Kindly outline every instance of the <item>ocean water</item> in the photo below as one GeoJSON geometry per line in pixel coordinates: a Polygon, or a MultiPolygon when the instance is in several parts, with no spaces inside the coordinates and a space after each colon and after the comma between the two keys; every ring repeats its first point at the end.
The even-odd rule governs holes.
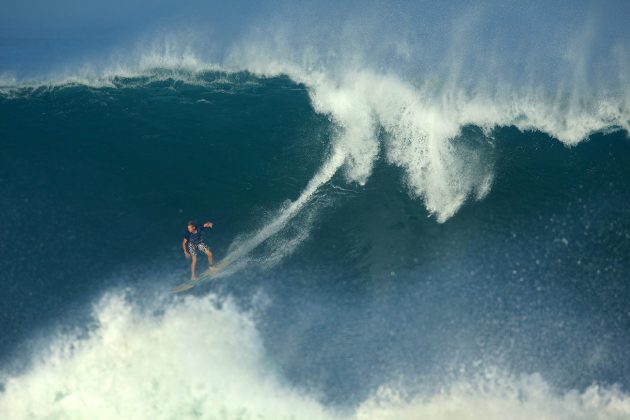
{"type": "MultiPolygon", "coordinates": [[[[516,12],[496,4],[467,10],[456,2],[444,7],[346,3],[324,24],[307,26],[328,13],[320,6],[265,5],[250,12],[244,22],[215,24],[224,31],[214,39],[196,27],[199,17],[179,16],[194,29],[157,36],[148,30],[138,42],[117,33],[116,40],[1,39],[0,49],[0,332],[0,418],[409,419],[630,419],[630,125],[627,29],[615,20],[628,7],[614,2],[573,9],[538,6],[516,12]],[[171,294],[169,289],[189,279],[189,265],[181,250],[182,235],[189,219],[215,222],[206,239],[216,258],[231,262],[225,271],[184,294],[171,294]]],[[[220,12],[227,20],[236,10],[220,12]]]]}

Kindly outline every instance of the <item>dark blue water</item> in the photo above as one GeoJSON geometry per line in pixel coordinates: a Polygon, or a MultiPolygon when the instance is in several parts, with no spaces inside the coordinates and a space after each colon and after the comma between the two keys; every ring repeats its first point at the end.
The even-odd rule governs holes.
{"type": "MultiPolygon", "coordinates": [[[[457,141],[480,153],[495,175],[489,194],[479,201],[469,199],[454,216],[440,224],[410,192],[401,169],[388,163],[381,153],[365,186],[352,182],[339,171],[280,232],[251,252],[257,262],[219,281],[204,283],[189,295],[202,299],[209,295],[235,300],[244,311],[250,310],[268,361],[289,386],[312,391],[324,405],[348,407],[364,402],[380,386],[396,380],[429,392],[492,367],[517,375],[540,373],[546,382],[561,390],[584,389],[593,383],[630,388],[630,309],[630,218],[630,142],[624,130],[595,134],[571,148],[543,133],[500,126],[487,133],[473,125],[464,127],[457,141]],[[290,250],[273,265],[264,265],[265,259],[288,242],[290,250]],[[287,241],[303,232],[302,241],[287,241]]],[[[92,303],[115,288],[130,288],[149,301],[167,295],[170,288],[188,278],[188,264],[181,252],[182,235],[188,219],[212,220],[216,225],[206,239],[219,260],[236,238],[268,224],[287,201],[296,199],[327,158],[339,126],[327,115],[315,113],[306,87],[284,77],[262,78],[245,73],[206,73],[195,76],[198,84],[162,76],[160,80],[116,78],[108,88],[80,85],[15,89],[0,96],[0,252],[0,361],[11,376],[34,371],[32,357],[54,339],[47,337],[61,325],[86,330],[92,303]]]]}

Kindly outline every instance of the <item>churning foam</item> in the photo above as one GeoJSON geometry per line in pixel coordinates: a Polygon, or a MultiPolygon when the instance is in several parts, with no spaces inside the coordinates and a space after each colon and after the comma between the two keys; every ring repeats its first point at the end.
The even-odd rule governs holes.
{"type": "Polygon", "coordinates": [[[423,199],[427,210],[443,222],[454,214],[470,195],[480,199],[488,192],[492,179],[491,167],[480,163],[477,154],[483,151],[462,147],[457,141],[461,128],[469,122],[449,116],[434,106],[422,101],[423,94],[407,83],[392,75],[380,76],[368,71],[362,71],[348,76],[341,85],[320,79],[312,90],[312,98],[316,110],[329,114],[344,130],[345,136],[338,138],[348,152],[346,163],[346,174],[349,179],[362,184],[366,182],[371,173],[372,168],[382,149],[388,162],[402,168],[405,174],[405,181],[412,195],[423,199]]]}
{"type": "Polygon", "coordinates": [[[285,384],[275,372],[265,352],[251,315],[240,312],[229,300],[219,304],[212,298],[179,300],[165,305],[161,314],[135,306],[123,294],[112,294],[103,299],[95,309],[96,325],[85,340],[68,335],[55,338],[47,351],[34,360],[31,369],[19,376],[5,379],[5,390],[0,396],[0,419],[47,418],[95,419],[244,418],[330,418],[325,409],[312,398],[285,384]]]}
{"type": "Polygon", "coordinates": [[[360,419],[370,419],[477,420],[501,420],[505,419],[516,420],[546,419],[553,420],[620,420],[630,418],[630,397],[615,388],[602,388],[594,385],[582,392],[572,391],[561,393],[554,391],[539,374],[510,378],[500,375],[490,375],[472,382],[457,382],[449,388],[427,396],[409,396],[399,390],[388,387],[382,387],[368,400],[357,409],[355,418],[360,419]]]}
{"type": "MultiPolygon", "coordinates": [[[[466,381],[456,381],[449,387],[415,395],[401,386],[383,385],[362,403],[349,407],[328,407],[311,391],[299,388],[285,380],[275,366],[273,356],[266,353],[262,337],[256,327],[255,312],[243,312],[231,300],[220,301],[212,296],[200,298],[191,297],[141,306],[126,293],[113,292],[106,295],[94,308],[95,322],[87,335],[59,335],[50,339],[48,347],[35,354],[28,370],[16,375],[3,375],[4,390],[0,392],[0,418],[19,420],[29,418],[105,419],[120,418],[148,419],[191,418],[218,419],[461,419],[539,419],[570,420],[603,419],[618,420],[630,418],[630,396],[615,388],[604,388],[593,385],[584,391],[555,392],[540,375],[528,375],[516,378],[497,373],[466,381]]],[[[422,384],[424,389],[431,389],[430,384],[422,384]]]]}
{"type": "Polygon", "coordinates": [[[448,84],[436,87],[434,79],[412,83],[394,73],[377,73],[369,68],[349,69],[339,75],[317,70],[308,70],[293,61],[287,63],[267,58],[259,51],[242,53],[249,69],[264,75],[287,74],[294,80],[307,86],[316,111],[330,116],[344,133],[335,140],[346,150],[345,172],[349,180],[363,185],[369,177],[375,161],[382,156],[390,163],[403,169],[406,183],[411,195],[422,199],[427,210],[442,222],[453,216],[468,198],[482,199],[489,192],[493,179],[492,162],[488,152],[492,149],[492,129],[504,126],[514,126],[522,131],[535,130],[546,133],[569,146],[579,143],[595,132],[620,129],[630,132],[630,98],[622,93],[607,95],[599,93],[589,96],[587,92],[551,92],[527,86],[517,86],[498,83],[491,87],[471,88],[467,85],[448,84]],[[462,130],[469,125],[483,129],[487,142],[486,147],[467,147],[462,130]]]}

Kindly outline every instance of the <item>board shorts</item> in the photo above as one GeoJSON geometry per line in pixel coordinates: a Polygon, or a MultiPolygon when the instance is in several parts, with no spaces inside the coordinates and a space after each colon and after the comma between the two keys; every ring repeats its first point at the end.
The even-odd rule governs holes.
{"type": "Polygon", "coordinates": [[[198,254],[197,252],[198,250],[204,253],[209,252],[211,252],[206,244],[202,242],[195,244],[189,242],[188,244],[188,248],[189,252],[192,256],[196,256],[198,254]]]}

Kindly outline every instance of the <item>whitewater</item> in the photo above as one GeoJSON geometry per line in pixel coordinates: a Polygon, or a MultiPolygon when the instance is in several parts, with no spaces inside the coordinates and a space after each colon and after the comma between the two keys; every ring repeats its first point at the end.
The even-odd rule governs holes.
{"type": "Polygon", "coordinates": [[[334,410],[318,402],[317,396],[292,387],[271,367],[255,323],[255,311],[244,312],[228,300],[218,303],[216,296],[179,299],[175,302],[155,302],[141,308],[129,301],[137,298],[122,290],[105,296],[94,308],[96,325],[87,337],[61,336],[35,361],[31,372],[6,381],[0,408],[7,418],[90,418],[103,419],[127,417],[144,418],[228,418],[391,419],[396,418],[457,419],[526,419],[539,418],[568,419],[626,419],[630,408],[628,396],[615,387],[608,388],[594,385],[581,392],[574,391],[562,392],[555,390],[537,374],[514,377],[499,371],[488,371],[470,380],[457,381],[437,392],[414,394],[394,383],[383,385],[351,412],[334,410]]]}

